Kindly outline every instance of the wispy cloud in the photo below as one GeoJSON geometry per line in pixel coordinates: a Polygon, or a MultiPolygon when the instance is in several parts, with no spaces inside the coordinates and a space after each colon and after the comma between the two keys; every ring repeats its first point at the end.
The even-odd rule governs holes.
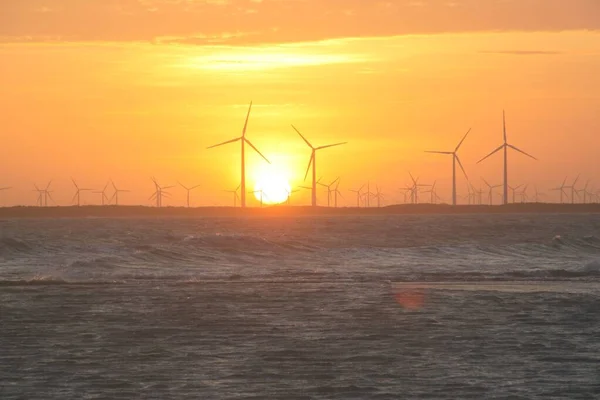
{"type": "Polygon", "coordinates": [[[166,37],[180,38],[173,43],[200,44],[216,42],[242,44],[295,42],[357,36],[388,36],[408,34],[507,30],[550,31],[587,29],[594,30],[600,29],[600,1],[595,0],[393,0],[199,0],[9,0],[0,2],[0,35],[4,42],[28,39],[32,42],[46,38],[59,38],[64,41],[154,41],[166,37]]]}
{"type": "Polygon", "coordinates": [[[565,54],[564,52],[556,51],[532,50],[486,50],[478,52],[481,54],[485,54],[508,55],[525,56],[546,55],[558,55],[565,54]]]}

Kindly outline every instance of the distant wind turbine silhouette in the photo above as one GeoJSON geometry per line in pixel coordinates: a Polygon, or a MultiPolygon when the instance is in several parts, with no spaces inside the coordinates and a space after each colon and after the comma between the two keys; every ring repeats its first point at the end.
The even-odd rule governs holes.
{"type": "Polygon", "coordinates": [[[484,183],[485,183],[489,190],[488,195],[489,205],[493,205],[493,190],[497,188],[502,187],[502,185],[490,185],[483,177],[482,179],[484,183]]]}
{"type": "Polygon", "coordinates": [[[566,186],[565,185],[568,178],[566,176],[563,182],[559,187],[550,189],[552,191],[559,191],[560,193],[560,203],[563,204],[564,202],[564,196],[568,196],[567,192],[565,190],[566,186]]]}
{"type": "Polygon", "coordinates": [[[244,208],[246,207],[246,184],[245,161],[245,144],[247,144],[261,156],[267,163],[271,164],[269,160],[246,138],[246,133],[249,117],[251,111],[252,105],[251,101],[248,111],[242,133],[242,136],[208,147],[209,149],[221,146],[226,144],[233,143],[239,141],[241,142],[241,207],[244,208]]]}
{"type": "Polygon", "coordinates": [[[77,200],[77,206],[80,206],[80,195],[82,191],[90,191],[93,189],[85,188],[81,188],[77,185],[76,181],[72,178],[71,179],[76,189],[76,191],[73,197],[71,202],[75,202],[73,201],[77,200]]]}
{"type": "Polygon", "coordinates": [[[195,189],[199,187],[201,185],[196,185],[192,187],[187,187],[180,182],[178,182],[179,185],[186,190],[186,200],[187,208],[191,207],[190,206],[190,192],[195,189]]]}
{"type": "Polygon", "coordinates": [[[110,181],[106,183],[106,184],[102,191],[94,191],[91,193],[97,194],[101,194],[101,204],[103,207],[106,203],[110,203],[110,200],[106,194],[107,189],[109,184],[110,184],[110,181]]]}
{"type": "Polygon", "coordinates": [[[348,191],[355,193],[356,193],[357,197],[356,199],[357,203],[357,208],[360,208],[360,205],[361,193],[365,185],[364,184],[357,190],[351,189],[348,191]]]}
{"type": "Polygon", "coordinates": [[[129,190],[119,189],[116,186],[113,180],[111,179],[110,181],[113,187],[114,191],[113,195],[110,200],[109,203],[112,202],[113,198],[115,201],[115,205],[118,206],[119,204],[119,193],[131,192],[129,190]]]}
{"type": "Polygon", "coordinates": [[[506,130],[505,113],[503,109],[503,133],[504,143],[496,149],[480,160],[479,159],[478,164],[497,152],[504,149],[504,179],[503,204],[508,204],[508,147],[523,154],[535,160],[538,159],[531,155],[511,144],[507,143],[507,135],[506,130]]]}
{"type": "Polygon", "coordinates": [[[237,185],[239,186],[234,190],[225,190],[224,192],[230,193],[233,194],[233,206],[234,208],[237,207],[237,200],[241,197],[238,195],[238,191],[240,190],[241,185],[237,185]]]}
{"type": "Polygon", "coordinates": [[[571,204],[575,204],[575,197],[576,195],[579,199],[579,194],[577,190],[575,185],[576,185],[580,177],[580,175],[578,175],[570,186],[565,186],[564,189],[570,189],[571,191],[571,204]]]}
{"type": "Polygon", "coordinates": [[[311,155],[304,179],[306,180],[308,173],[312,166],[312,199],[311,203],[313,207],[317,207],[317,193],[316,186],[317,188],[316,169],[316,152],[323,149],[327,148],[346,144],[348,142],[343,142],[316,147],[315,147],[306,139],[293,124],[292,127],[312,150],[311,155]]]}
{"type": "Polygon", "coordinates": [[[380,189],[378,185],[376,185],[376,191],[374,195],[374,197],[377,201],[377,207],[380,208],[381,206],[381,202],[385,197],[385,196],[380,190],[380,189]]]}
{"type": "Polygon", "coordinates": [[[468,177],[464,168],[457,153],[464,141],[470,132],[471,130],[470,128],[453,151],[426,151],[426,153],[442,154],[447,155],[452,155],[453,159],[452,168],[452,205],[456,206],[457,202],[456,177],[456,163],[458,163],[468,181],[468,177]]]}
{"type": "Polygon", "coordinates": [[[331,200],[332,194],[335,190],[334,188],[332,191],[332,186],[336,184],[340,178],[339,177],[329,184],[325,184],[318,182],[318,184],[322,186],[327,188],[327,207],[330,207],[331,200]]]}
{"type": "Polygon", "coordinates": [[[38,206],[42,207],[47,207],[48,205],[48,198],[49,198],[53,201],[54,201],[50,193],[49,189],[51,185],[52,181],[51,182],[50,180],[45,189],[39,189],[39,187],[38,186],[34,184],[35,189],[38,193],[38,197],[37,202],[38,206]]]}
{"type": "Polygon", "coordinates": [[[155,185],[155,192],[151,195],[149,199],[152,200],[156,200],[156,207],[162,207],[162,203],[163,197],[164,196],[168,197],[170,194],[164,190],[172,188],[175,186],[171,186],[161,187],[153,176],[151,179],[155,185]]]}

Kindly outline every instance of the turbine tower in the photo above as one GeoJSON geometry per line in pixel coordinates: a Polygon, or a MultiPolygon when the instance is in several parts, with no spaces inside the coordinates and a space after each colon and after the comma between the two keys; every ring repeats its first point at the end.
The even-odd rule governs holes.
{"type": "Polygon", "coordinates": [[[199,187],[201,185],[197,185],[192,187],[187,187],[181,183],[179,182],[178,182],[180,186],[186,190],[187,194],[186,198],[187,202],[186,203],[188,209],[190,206],[190,192],[195,189],[199,187]]]}
{"type": "Polygon", "coordinates": [[[442,154],[447,155],[452,155],[453,159],[452,166],[452,205],[455,206],[457,205],[456,176],[456,163],[458,163],[468,181],[468,178],[466,172],[459,158],[457,153],[469,133],[470,133],[471,129],[469,129],[462,139],[453,151],[447,152],[449,151],[426,151],[426,153],[442,154]]]}
{"type": "Polygon", "coordinates": [[[362,185],[358,190],[350,189],[351,192],[356,193],[357,197],[357,208],[360,208],[360,205],[361,193],[365,185],[362,185]]]}
{"type": "Polygon", "coordinates": [[[483,177],[482,179],[489,189],[488,195],[489,203],[490,206],[493,205],[493,190],[502,186],[503,185],[490,185],[483,177]]]}
{"type": "Polygon", "coordinates": [[[578,175],[570,186],[566,186],[563,188],[568,189],[572,190],[571,191],[571,204],[575,204],[575,197],[576,195],[579,199],[579,193],[575,186],[577,183],[580,177],[580,175],[578,175]]]}
{"type": "Polygon", "coordinates": [[[114,198],[115,200],[115,205],[118,206],[119,204],[119,193],[131,192],[128,190],[118,189],[115,184],[113,180],[111,179],[110,181],[113,187],[114,191],[113,195],[110,199],[109,202],[110,204],[114,198]]]}
{"type": "Polygon", "coordinates": [[[252,102],[251,101],[248,111],[242,133],[242,136],[231,140],[208,147],[209,149],[221,146],[226,144],[233,143],[239,141],[241,142],[241,207],[244,208],[246,207],[246,185],[245,162],[245,144],[247,144],[254,150],[266,161],[270,164],[270,161],[249,141],[246,137],[246,133],[248,121],[252,106],[252,102]]]}
{"type": "Polygon", "coordinates": [[[82,191],[91,191],[92,189],[85,188],[81,188],[77,185],[76,181],[72,178],[71,179],[76,189],[76,191],[72,199],[72,201],[73,203],[76,199],[77,201],[77,206],[80,206],[80,195],[82,191]]]}
{"type": "Polygon", "coordinates": [[[331,196],[335,191],[335,189],[332,189],[332,186],[336,184],[339,180],[340,179],[339,177],[334,180],[334,181],[327,185],[319,182],[316,182],[320,185],[327,188],[327,194],[328,192],[327,201],[327,207],[330,207],[331,200],[331,196]]]}
{"type": "Polygon", "coordinates": [[[342,142],[323,146],[315,147],[306,139],[293,124],[292,127],[312,150],[311,155],[304,179],[306,180],[308,173],[312,166],[312,199],[311,203],[313,207],[317,206],[317,194],[316,164],[316,152],[323,149],[336,146],[342,145],[348,142],[342,142]]]}
{"type": "Polygon", "coordinates": [[[110,181],[106,183],[106,184],[102,191],[94,191],[91,193],[97,194],[101,194],[101,204],[103,207],[106,203],[110,203],[110,200],[106,194],[106,191],[110,182],[110,181]]]}
{"type": "Polygon", "coordinates": [[[505,113],[503,109],[503,133],[504,143],[486,156],[477,162],[478,164],[497,152],[504,149],[504,167],[503,200],[503,204],[508,204],[508,147],[527,156],[535,160],[538,159],[531,155],[511,144],[507,143],[506,125],[505,120],[505,113]]]}
{"type": "Polygon", "coordinates": [[[233,194],[233,206],[234,208],[237,207],[237,201],[240,197],[238,194],[239,188],[240,190],[241,185],[237,185],[239,186],[234,190],[225,190],[224,192],[230,193],[233,194]]]}
{"type": "Polygon", "coordinates": [[[568,196],[567,191],[566,193],[565,188],[567,188],[565,185],[568,178],[566,176],[563,182],[559,187],[550,189],[552,191],[559,191],[560,193],[560,203],[563,204],[564,202],[564,196],[568,196]]]}
{"type": "Polygon", "coordinates": [[[173,188],[175,186],[170,186],[162,187],[158,184],[155,178],[151,178],[151,179],[155,185],[155,192],[151,195],[149,199],[152,200],[156,200],[156,207],[162,207],[162,202],[163,196],[169,196],[169,193],[164,191],[167,189],[173,188]]]}
{"type": "Polygon", "coordinates": [[[47,185],[45,189],[39,189],[39,187],[38,186],[34,184],[35,189],[38,193],[37,205],[41,207],[47,207],[48,205],[48,198],[50,198],[53,202],[54,200],[51,195],[49,189],[52,182],[51,180],[47,185]]]}

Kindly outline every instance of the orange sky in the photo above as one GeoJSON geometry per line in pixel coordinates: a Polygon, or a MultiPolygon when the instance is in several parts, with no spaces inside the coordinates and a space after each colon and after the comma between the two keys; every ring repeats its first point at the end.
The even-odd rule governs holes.
{"type": "MultiPolygon", "coordinates": [[[[191,198],[194,205],[230,204],[230,195],[220,190],[234,188],[239,184],[239,151],[236,145],[206,151],[205,147],[240,135],[249,100],[255,101],[247,136],[280,169],[289,173],[292,187],[302,183],[310,151],[289,126],[293,123],[316,145],[348,140],[348,145],[319,153],[319,174],[325,182],[341,176],[343,190],[369,180],[382,186],[390,201],[400,198],[396,189],[406,183],[408,169],[428,183],[438,178],[439,194],[450,202],[450,158],[423,154],[423,150],[451,150],[470,126],[473,130],[460,155],[470,177],[479,186],[480,176],[500,184],[502,159],[499,155],[477,166],[476,161],[501,143],[501,110],[506,107],[509,142],[540,158],[538,163],[516,154],[510,156],[510,178],[513,183],[532,183],[543,189],[560,184],[566,175],[582,174],[583,179],[599,177],[600,111],[600,2],[593,0],[443,0],[430,1],[204,0],[22,0],[0,3],[0,138],[0,186],[16,187],[0,195],[0,204],[34,204],[33,184],[54,180],[54,196],[59,204],[68,204],[73,194],[71,175],[83,185],[101,189],[109,176],[133,193],[121,197],[124,204],[147,204],[152,190],[151,174],[166,184],[203,185],[191,198]]],[[[249,188],[253,183],[261,160],[252,153],[248,159],[249,188]]],[[[174,188],[171,204],[182,204],[184,191],[174,188]]],[[[293,200],[299,204],[308,202],[308,191],[293,200]]],[[[98,197],[85,194],[82,202],[95,203],[98,197]]],[[[346,202],[353,202],[352,194],[344,191],[346,202]]],[[[464,180],[460,180],[459,191],[465,192],[464,180]]]]}

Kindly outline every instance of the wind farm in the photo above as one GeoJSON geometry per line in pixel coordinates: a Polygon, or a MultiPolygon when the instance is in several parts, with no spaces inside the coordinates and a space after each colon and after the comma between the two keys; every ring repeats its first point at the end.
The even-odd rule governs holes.
{"type": "MultiPolygon", "coordinates": [[[[104,184],[82,187],[71,177],[71,182],[75,189],[70,205],[85,208],[144,207],[151,206],[156,209],[184,207],[190,209],[258,208],[268,210],[274,208],[286,208],[315,210],[337,209],[341,212],[376,212],[371,209],[382,209],[378,212],[496,212],[509,210],[556,209],[556,205],[585,206],[585,210],[595,210],[595,204],[600,203],[600,189],[595,189],[593,177],[588,177],[584,185],[579,185],[581,173],[573,178],[565,177],[560,186],[540,190],[539,185],[527,182],[516,184],[509,183],[508,153],[512,150],[538,162],[537,158],[512,144],[508,139],[505,110],[502,111],[502,130],[503,144],[476,161],[464,163],[459,156],[459,151],[469,145],[468,136],[483,135],[470,127],[452,150],[424,150],[425,153],[452,157],[452,167],[450,173],[449,203],[444,202],[444,193],[440,194],[440,183],[446,175],[442,173],[426,184],[418,174],[407,171],[406,178],[397,180],[398,188],[384,195],[385,188],[372,175],[367,181],[360,182],[350,176],[340,176],[326,183],[318,179],[317,156],[321,150],[341,147],[336,153],[327,154],[329,158],[328,165],[335,164],[336,157],[344,157],[344,149],[353,143],[345,141],[316,146],[293,124],[293,129],[310,150],[309,162],[303,177],[304,181],[310,178],[310,185],[306,186],[303,181],[288,186],[286,178],[279,175],[269,175],[255,188],[247,188],[246,167],[247,160],[246,145],[250,146],[259,157],[255,160],[273,168],[277,168],[247,137],[253,102],[250,102],[240,136],[208,147],[212,149],[234,143],[240,142],[240,175],[235,190],[221,190],[231,196],[229,204],[206,204],[203,200],[212,190],[201,183],[191,186],[184,185],[176,178],[177,185],[161,185],[153,176],[150,181],[153,187],[147,204],[123,203],[123,194],[132,194],[131,190],[118,187],[112,178],[108,178],[104,184]],[[503,151],[502,184],[489,184],[492,178],[484,175],[480,179],[484,186],[477,187],[469,178],[468,169],[474,169],[499,151],[503,151]],[[466,183],[466,190],[459,196],[457,164],[466,183]],[[194,190],[198,192],[193,205],[190,196],[194,190]],[[323,197],[319,196],[318,186],[325,188],[323,197]],[[494,197],[501,196],[501,204],[495,205],[494,197]],[[253,194],[254,200],[250,202],[246,194],[253,194]],[[343,188],[342,181],[351,182],[343,188]],[[82,196],[87,192],[96,196],[82,196]],[[309,194],[308,204],[306,200],[307,189],[309,194]],[[344,191],[349,193],[348,197],[343,196],[344,191]],[[498,188],[503,188],[501,193],[496,192],[498,188]],[[535,187],[535,192],[531,192],[530,187],[535,187]],[[293,194],[295,202],[290,202],[293,194]]],[[[59,204],[52,195],[56,190],[50,190],[53,179],[45,186],[33,185],[36,195],[34,207],[52,209],[69,207],[69,204],[59,204]]],[[[1,192],[15,191],[15,186],[0,187],[1,192]]],[[[423,158],[423,163],[427,163],[430,158],[423,158]]],[[[203,177],[197,177],[199,183],[203,177]]],[[[221,156],[229,159],[230,155],[221,156]]],[[[260,136],[255,134],[258,141],[260,136]]]]}

